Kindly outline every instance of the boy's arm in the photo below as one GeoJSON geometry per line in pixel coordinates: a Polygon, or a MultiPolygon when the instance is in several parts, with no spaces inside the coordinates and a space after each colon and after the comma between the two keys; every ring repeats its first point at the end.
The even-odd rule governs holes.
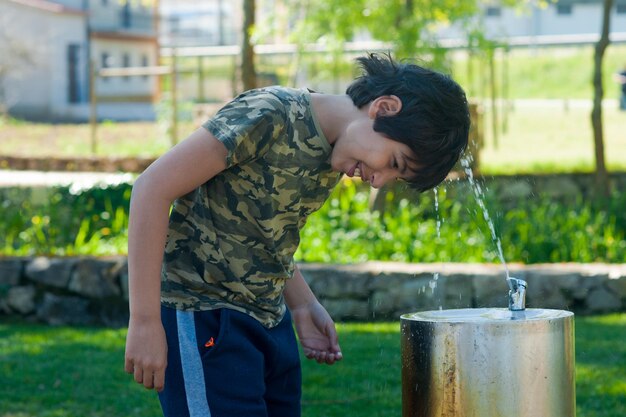
{"type": "Polygon", "coordinates": [[[137,179],[133,187],[130,211],[128,253],[130,319],[126,343],[125,370],[129,373],[133,373],[136,381],[150,389],[162,390],[167,359],[167,348],[160,313],[160,290],[162,259],[166,240],[170,205],[176,198],[191,191],[214,176],[225,168],[227,151],[223,144],[206,130],[202,128],[197,130],[186,139],[157,160],[137,179]]]}
{"type": "Polygon", "coordinates": [[[307,358],[314,359],[319,363],[331,364],[342,359],[342,355],[334,322],[326,310],[318,301],[296,265],[293,277],[287,281],[284,293],[286,303],[293,317],[300,343],[307,358]]]}

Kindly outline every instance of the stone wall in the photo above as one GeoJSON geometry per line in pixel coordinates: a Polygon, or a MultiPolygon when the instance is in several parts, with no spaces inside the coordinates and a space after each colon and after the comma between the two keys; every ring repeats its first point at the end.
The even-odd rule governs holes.
{"type": "MultiPolygon", "coordinates": [[[[314,292],[336,321],[367,321],[398,320],[401,314],[423,310],[475,307],[506,307],[508,288],[504,279],[504,268],[500,265],[466,264],[413,264],[370,262],[353,265],[301,264],[300,269],[314,292]]],[[[0,258],[0,317],[18,316],[29,320],[51,324],[125,326],[128,319],[128,277],[126,257],[94,258],[38,258],[0,258]]],[[[548,264],[550,265],[509,266],[511,275],[528,281],[527,307],[565,309],[581,314],[626,311],[626,264],[615,265],[601,264],[548,264]]]]}
{"type": "Polygon", "coordinates": [[[75,172],[120,172],[139,173],[144,171],[154,160],[154,158],[126,157],[28,157],[0,155],[0,169],[21,170],[48,171],[75,172]]]}
{"type": "Polygon", "coordinates": [[[0,314],[23,317],[30,320],[56,325],[66,324],[75,325],[105,325],[117,327],[126,325],[128,319],[127,294],[127,266],[125,257],[101,258],[55,258],[38,257],[34,258],[8,258],[0,259],[0,314]]]}
{"type": "MultiPolygon", "coordinates": [[[[397,320],[401,314],[413,311],[477,307],[508,307],[508,287],[505,280],[504,268],[500,265],[474,264],[413,264],[372,262],[356,265],[328,265],[304,264],[299,267],[318,298],[336,320],[397,320]]],[[[509,265],[510,275],[527,281],[527,308],[543,308],[566,309],[582,315],[621,311],[626,311],[626,264],[544,264],[540,265],[509,265]]]]}

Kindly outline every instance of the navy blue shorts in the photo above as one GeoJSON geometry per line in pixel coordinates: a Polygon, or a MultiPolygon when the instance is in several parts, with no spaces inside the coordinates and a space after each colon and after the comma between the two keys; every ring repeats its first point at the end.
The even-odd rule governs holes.
{"type": "Polygon", "coordinates": [[[162,317],[168,344],[168,365],[166,370],[164,390],[158,394],[165,417],[227,417],[235,416],[258,417],[300,417],[301,375],[299,354],[289,312],[277,327],[267,329],[252,317],[234,310],[224,309],[195,312],[188,312],[162,307],[162,317]]]}

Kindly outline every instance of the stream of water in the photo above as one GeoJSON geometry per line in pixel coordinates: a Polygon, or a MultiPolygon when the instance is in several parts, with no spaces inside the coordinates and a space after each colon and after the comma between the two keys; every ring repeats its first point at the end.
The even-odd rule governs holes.
{"type": "Polygon", "coordinates": [[[433,188],[434,194],[435,210],[436,214],[436,229],[437,237],[440,238],[441,221],[439,211],[438,191],[438,187],[433,188]]]}
{"type": "Polygon", "coordinates": [[[484,192],[480,184],[475,179],[470,165],[470,161],[466,158],[461,158],[461,164],[471,186],[477,202],[483,213],[483,217],[487,223],[491,234],[492,240],[495,244],[497,248],[499,258],[505,269],[506,279],[509,279],[509,271],[504,256],[500,238],[497,236],[494,225],[488,210],[484,202],[484,192]]]}
{"type": "MultiPolygon", "coordinates": [[[[471,187],[477,203],[481,210],[483,217],[489,228],[492,240],[496,246],[498,256],[505,270],[505,279],[509,280],[509,270],[504,255],[500,238],[497,236],[494,224],[484,201],[485,196],[484,191],[480,184],[476,180],[470,165],[471,161],[467,158],[462,158],[460,161],[471,187]]],[[[442,221],[439,211],[438,187],[433,188],[436,217],[436,229],[437,237],[440,238],[440,232],[442,221]]],[[[433,279],[428,283],[432,293],[434,293],[439,277],[439,272],[433,273],[433,279]]]]}

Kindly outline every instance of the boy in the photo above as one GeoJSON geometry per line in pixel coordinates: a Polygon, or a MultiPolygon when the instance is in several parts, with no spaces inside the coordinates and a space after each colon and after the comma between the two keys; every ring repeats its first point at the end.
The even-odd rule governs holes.
{"type": "Polygon", "coordinates": [[[320,363],[332,364],[343,359],[333,320],[312,293],[292,259],[307,216],[320,207],[343,175],[358,176],[375,188],[401,178],[423,192],[443,181],[466,147],[470,121],[466,97],[462,89],[448,77],[415,65],[395,63],[390,57],[372,54],[358,59],[365,72],[349,86],[345,95],[328,95],[280,87],[251,90],[236,98],[196,131],[150,166],[137,180],[133,188],[129,232],[129,274],[130,318],[126,349],[125,368],[139,384],[158,391],[164,416],[300,416],[301,379],[298,353],[292,319],[305,356],[320,363]]]}

